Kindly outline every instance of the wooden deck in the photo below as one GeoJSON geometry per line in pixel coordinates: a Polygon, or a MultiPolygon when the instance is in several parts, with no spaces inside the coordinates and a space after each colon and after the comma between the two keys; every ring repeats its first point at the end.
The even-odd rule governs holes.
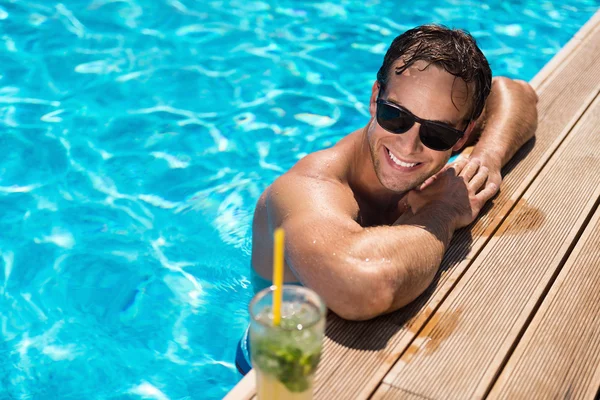
{"type": "MultiPolygon", "coordinates": [[[[539,95],[539,124],[535,139],[526,145],[504,169],[504,181],[499,194],[470,229],[463,229],[456,234],[433,284],[419,299],[400,311],[366,322],[347,322],[330,312],[323,354],[315,383],[315,399],[533,399],[537,398],[592,399],[600,397],[600,208],[600,15],[599,11],[531,82],[539,95]]],[[[249,399],[254,396],[254,375],[250,374],[226,398],[249,399]]]]}

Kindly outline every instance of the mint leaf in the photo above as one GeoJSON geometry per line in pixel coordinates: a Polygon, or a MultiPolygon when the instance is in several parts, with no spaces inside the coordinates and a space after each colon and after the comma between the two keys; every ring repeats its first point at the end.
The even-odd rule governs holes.
{"type": "Polygon", "coordinates": [[[251,348],[255,362],[262,372],[276,377],[286,388],[292,392],[303,392],[309,388],[309,379],[314,373],[317,367],[320,356],[320,348],[314,353],[304,353],[302,349],[291,345],[283,345],[268,339],[253,341],[251,348]]]}

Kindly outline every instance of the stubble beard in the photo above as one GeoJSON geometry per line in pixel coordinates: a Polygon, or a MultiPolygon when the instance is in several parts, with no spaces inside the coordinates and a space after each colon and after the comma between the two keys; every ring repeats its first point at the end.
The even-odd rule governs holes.
{"type": "Polygon", "coordinates": [[[373,144],[369,142],[369,148],[371,157],[376,175],[381,185],[387,189],[394,192],[399,193],[404,193],[414,189],[418,187],[430,177],[431,175],[421,177],[415,182],[404,187],[400,187],[394,186],[387,184],[383,178],[382,167],[383,162],[378,155],[375,150],[373,144]]]}

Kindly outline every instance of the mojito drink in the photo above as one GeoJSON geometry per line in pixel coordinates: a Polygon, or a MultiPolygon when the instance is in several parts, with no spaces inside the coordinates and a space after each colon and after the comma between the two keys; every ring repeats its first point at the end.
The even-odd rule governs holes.
{"type": "Polygon", "coordinates": [[[277,400],[281,399],[298,400],[312,399],[312,387],[314,375],[320,358],[325,321],[325,307],[316,294],[308,289],[296,286],[284,286],[280,326],[274,326],[272,311],[272,289],[268,288],[258,294],[251,304],[252,323],[250,329],[250,345],[252,362],[257,378],[257,394],[259,400],[277,400]]]}

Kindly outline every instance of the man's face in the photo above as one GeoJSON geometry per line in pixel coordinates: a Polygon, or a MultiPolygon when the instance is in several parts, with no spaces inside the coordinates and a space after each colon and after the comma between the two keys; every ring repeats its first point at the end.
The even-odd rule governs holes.
{"type": "MultiPolygon", "coordinates": [[[[398,193],[410,190],[418,186],[444,166],[450,157],[453,149],[459,149],[465,142],[469,132],[451,149],[446,151],[435,151],[424,146],[419,139],[419,130],[421,125],[417,122],[404,134],[395,134],[387,131],[378,124],[376,118],[376,101],[379,88],[375,83],[372,92],[370,110],[372,119],[368,127],[368,138],[372,160],[380,183],[389,190],[398,193]]],[[[469,106],[467,86],[464,81],[435,66],[428,66],[424,61],[418,61],[400,75],[395,74],[395,68],[403,64],[399,59],[390,70],[388,83],[381,95],[382,99],[402,106],[418,117],[428,120],[442,121],[462,131],[465,127],[469,106]]]]}

